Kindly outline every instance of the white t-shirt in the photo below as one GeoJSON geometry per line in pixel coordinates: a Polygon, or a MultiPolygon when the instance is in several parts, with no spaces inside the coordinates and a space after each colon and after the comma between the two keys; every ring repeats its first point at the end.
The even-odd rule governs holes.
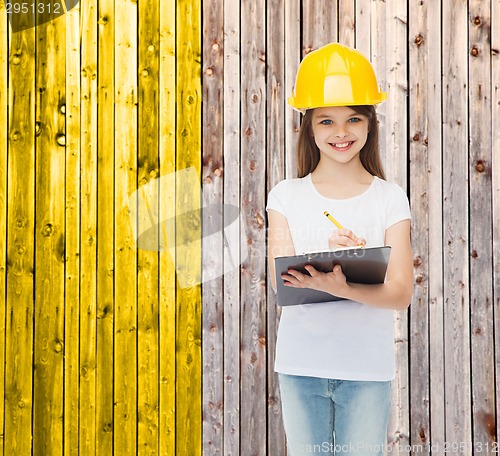
{"type": "MultiPolygon", "coordinates": [[[[286,374],[350,380],[385,381],[393,379],[395,374],[394,357],[394,311],[367,305],[348,300],[341,300],[323,303],[283,307],[278,332],[275,367],[275,371],[286,374]]],[[[328,249],[328,239],[336,228],[323,212],[328,211],[345,227],[350,229],[358,236],[367,239],[366,247],[384,246],[385,230],[397,222],[411,218],[407,195],[399,186],[375,177],[369,188],[361,194],[351,198],[339,200],[325,197],[316,190],[310,174],[303,178],[287,179],[277,184],[268,195],[267,210],[275,210],[287,218],[296,254],[328,249]]]]}

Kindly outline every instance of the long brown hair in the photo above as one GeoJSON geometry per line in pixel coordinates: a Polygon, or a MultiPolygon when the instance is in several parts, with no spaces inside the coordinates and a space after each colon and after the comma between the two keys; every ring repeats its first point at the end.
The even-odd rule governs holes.
{"type": "MultiPolygon", "coordinates": [[[[368,118],[369,123],[367,140],[360,152],[360,160],[365,169],[371,174],[385,180],[385,174],[382,165],[380,154],[378,138],[378,122],[375,107],[371,105],[361,105],[359,106],[348,106],[355,111],[355,112],[368,118]]],[[[320,152],[314,140],[312,128],[312,119],[313,109],[308,109],[303,117],[297,145],[298,177],[303,177],[314,171],[319,162],[320,156],[320,152]]]]}

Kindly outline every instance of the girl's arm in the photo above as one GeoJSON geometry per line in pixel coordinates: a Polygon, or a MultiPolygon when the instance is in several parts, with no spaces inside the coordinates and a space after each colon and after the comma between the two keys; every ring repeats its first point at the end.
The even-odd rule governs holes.
{"type": "Polygon", "coordinates": [[[370,305],[398,310],[405,310],[410,304],[413,291],[413,280],[414,274],[410,238],[410,220],[404,220],[393,225],[387,229],[385,244],[391,246],[391,252],[387,271],[386,280],[383,284],[370,285],[349,283],[345,282],[345,275],[344,278],[344,288],[343,297],[355,301],[370,305]]]}
{"type": "Polygon", "coordinates": [[[290,256],[295,254],[293,242],[286,217],[275,210],[268,210],[268,251],[269,269],[271,276],[271,282],[273,290],[276,291],[276,281],[274,263],[274,259],[278,256],[290,256]]]}
{"type": "Polygon", "coordinates": [[[383,284],[371,285],[348,283],[339,265],[335,266],[333,271],[329,273],[323,273],[310,266],[305,266],[311,275],[304,274],[296,271],[289,271],[287,278],[290,282],[287,286],[299,288],[311,288],[327,292],[339,297],[355,301],[369,305],[397,310],[404,310],[409,306],[413,290],[413,267],[410,238],[410,220],[403,220],[393,225],[386,230],[385,244],[392,247],[387,271],[386,280],[383,284]]]}

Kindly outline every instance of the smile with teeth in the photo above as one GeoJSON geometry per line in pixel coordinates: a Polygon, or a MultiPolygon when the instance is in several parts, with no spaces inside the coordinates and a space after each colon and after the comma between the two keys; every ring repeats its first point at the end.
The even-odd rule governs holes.
{"type": "Polygon", "coordinates": [[[355,141],[346,141],[348,142],[336,143],[330,143],[331,146],[337,149],[346,149],[350,147],[354,142],[355,141]]]}

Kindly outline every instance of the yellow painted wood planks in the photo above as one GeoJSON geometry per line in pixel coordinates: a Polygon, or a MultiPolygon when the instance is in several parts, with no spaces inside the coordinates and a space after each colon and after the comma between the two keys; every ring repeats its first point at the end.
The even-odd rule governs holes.
{"type": "MultiPolygon", "coordinates": [[[[168,245],[164,245],[159,262],[160,285],[159,292],[159,436],[159,455],[176,455],[176,316],[176,285],[175,258],[166,250],[168,245]]],[[[175,174],[176,148],[176,2],[172,0],[160,1],[159,80],[159,132],[160,176],[161,182],[175,174]]],[[[171,214],[175,209],[175,184],[166,186],[161,184],[159,195],[159,220],[163,221],[169,218],[171,214]]],[[[162,223],[159,234],[160,242],[164,242],[165,229],[162,223]]]]}
{"type": "Polygon", "coordinates": [[[80,79],[81,75],[80,60],[80,7],[78,5],[65,16],[66,20],[66,151],[65,197],[66,201],[65,223],[66,227],[65,234],[66,255],[65,278],[65,325],[64,348],[65,355],[64,366],[64,433],[63,437],[64,445],[63,454],[69,456],[78,455],[79,439],[79,325],[80,273],[80,239],[81,235],[80,216],[80,162],[81,158],[80,143],[81,126],[80,119],[80,79]]]}
{"type": "Polygon", "coordinates": [[[10,35],[9,50],[9,98],[7,218],[7,281],[5,359],[5,395],[4,454],[30,454],[32,441],[32,403],[33,373],[32,369],[34,270],[35,188],[35,56],[35,33],[33,28],[27,29],[10,35]]]}
{"type": "Polygon", "coordinates": [[[98,19],[97,2],[93,0],[86,0],[81,5],[82,36],[81,43],[81,121],[82,125],[81,136],[81,165],[80,214],[81,218],[80,297],[80,403],[79,444],[80,454],[94,454],[96,450],[96,308],[97,282],[96,278],[97,234],[97,162],[98,126],[98,62],[97,45],[98,19]]]}
{"type": "Polygon", "coordinates": [[[200,155],[201,137],[201,104],[200,63],[201,55],[200,2],[196,0],[177,2],[177,113],[176,138],[176,168],[178,172],[190,168],[188,175],[196,177],[197,185],[191,184],[193,178],[180,179],[180,185],[176,184],[176,216],[185,212],[187,208],[191,209],[192,223],[176,223],[176,267],[179,284],[177,290],[177,311],[176,320],[177,374],[176,387],[177,399],[176,422],[176,454],[195,455],[201,454],[201,297],[200,289],[201,271],[201,248],[195,245],[197,240],[201,241],[200,195],[201,189],[200,181],[201,165],[200,155]],[[180,247],[191,243],[192,247],[185,250],[181,254],[180,247]]]}
{"type": "Polygon", "coordinates": [[[137,448],[137,255],[136,242],[133,236],[136,223],[130,219],[129,212],[136,210],[136,202],[128,198],[137,190],[137,17],[137,3],[124,0],[116,0],[115,5],[115,128],[115,253],[115,278],[114,359],[114,444],[115,454],[137,454],[137,448]]]}

